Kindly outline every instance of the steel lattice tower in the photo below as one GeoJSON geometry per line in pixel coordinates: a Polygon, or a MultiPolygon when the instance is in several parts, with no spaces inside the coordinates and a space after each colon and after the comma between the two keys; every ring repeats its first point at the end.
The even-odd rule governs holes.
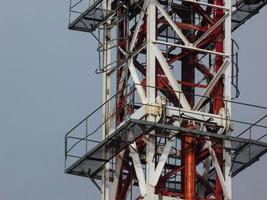
{"type": "MultiPolygon", "coordinates": [[[[177,199],[196,200],[228,200],[232,199],[232,177],[253,163],[267,151],[267,144],[263,140],[265,135],[258,140],[249,133],[248,137],[243,135],[265,119],[266,115],[255,123],[251,123],[241,134],[234,134],[233,124],[238,122],[232,118],[232,105],[236,103],[233,99],[239,95],[238,84],[237,45],[232,38],[232,32],[266,5],[267,1],[229,0],[206,0],[202,1],[180,0],[161,1],[157,0],[130,0],[126,1],[110,0],[80,1],[70,3],[70,14],[76,14],[75,20],[70,19],[69,29],[92,33],[99,43],[99,68],[96,72],[103,75],[103,104],[71,130],[65,137],[65,159],[71,163],[66,163],[66,173],[90,178],[101,191],[103,200],[143,199],[148,200],[156,199],[173,200],[177,199]],[[98,111],[103,113],[101,123],[94,131],[89,132],[89,119],[98,111]],[[102,141],[96,141],[90,137],[97,134],[98,130],[102,130],[102,141]],[[79,127],[85,127],[85,135],[80,135],[79,127]],[[91,141],[99,144],[90,146],[91,141]],[[102,186],[95,180],[102,180],[102,186]]],[[[246,104],[238,103],[245,106],[254,106],[246,104]]]]}

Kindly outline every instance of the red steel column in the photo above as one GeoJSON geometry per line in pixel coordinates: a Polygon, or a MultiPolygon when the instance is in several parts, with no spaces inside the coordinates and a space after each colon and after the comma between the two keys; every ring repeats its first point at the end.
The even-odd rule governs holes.
{"type": "MultiPolygon", "coordinates": [[[[116,98],[116,124],[118,125],[124,120],[125,114],[125,98],[124,93],[121,89],[125,87],[127,80],[128,76],[127,78],[126,76],[124,81],[123,78],[124,69],[123,67],[119,69],[118,69],[116,73],[116,85],[117,89],[116,87],[117,92],[121,91],[116,98]]],[[[115,160],[123,159],[122,162],[122,166],[120,170],[118,186],[117,191],[115,198],[117,200],[124,200],[126,197],[127,192],[124,191],[128,191],[132,177],[131,170],[133,169],[127,169],[124,164],[125,160],[129,159],[127,158],[128,159],[120,158],[118,154],[115,160]],[[128,170],[128,177],[124,181],[123,172],[124,170],[128,170]],[[123,191],[122,188],[125,188],[123,191]]],[[[128,36],[128,19],[124,16],[126,16],[125,9],[122,7],[117,10],[117,16],[120,20],[119,19],[117,31],[118,46],[125,51],[126,51],[127,47],[127,43],[126,39],[128,36]]],[[[125,56],[118,48],[117,56],[118,60],[118,66],[124,62],[125,56]]],[[[126,153],[125,152],[124,157],[128,157],[130,155],[126,153]]]]}
{"type": "Polygon", "coordinates": [[[196,190],[195,184],[196,170],[196,162],[195,149],[194,147],[195,143],[195,139],[189,135],[188,135],[184,137],[184,167],[185,165],[184,172],[184,189],[185,199],[188,200],[195,200],[196,196],[195,192],[196,190]]]}
{"type": "MultiPolygon", "coordinates": [[[[213,103],[212,108],[213,113],[218,114],[220,109],[221,108],[222,108],[224,103],[223,102],[222,97],[223,99],[223,78],[221,77],[222,78],[218,81],[217,85],[214,90],[214,95],[215,99],[213,103]]],[[[223,39],[224,41],[223,34],[223,26],[219,26],[218,29],[220,30],[215,40],[215,50],[218,52],[223,52],[223,39]]],[[[218,176],[216,176],[215,191],[215,199],[218,200],[223,200],[223,194],[222,187],[219,180],[218,176]]],[[[215,147],[215,152],[220,166],[221,166],[222,169],[223,159],[223,153],[222,149],[217,147],[216,149],[215,147]]],[[[215,69],[216,73],[219,70],[223,63],[223,57],[221,56],[216,56],[215,63],[215,69]]],[[[224,13],[225,12],[221,9],[215,9],[215,21],[217,21],[223,17],[224,13]]],[[[224,0],[214,0],[214,4],[222,6],[224,5],[224,0]]]]}
{"type": "MultiPolygon", "coordinates": [[[[195,181],[196,173],[196,165],[195,144],[195,140],[190,133],[184,137],[184,141],[182,143],[182,162],[184,165],[184,169],[182,173],[182,189],[184,193],[185,200],[195,200],[196,196],[196,185],[195,181]]],[[[181,82],[194,83],[195,81],[195,69],[192,62],[194,57],[194,53],[192,52],[182,60],[181,69],[181,82]]],[[[194,95],[195,89],[191,86],[182,85],[182,90],[184,93],[189,103],[193,108],[194,102],[194,95]]],[[[184,14],[182,18],[182,22],[188,24],[192,24],[194,21],[192,13],[189,12],[184,14]]],[[[183,1],[184,6],[189,7],[190,9],[191,5],[183,1]]],[[[188,34],[190,31],[183,31],[184,34],[188,34]]],[[[188,128],[193,128],[191,124],[186,124],[192,127],[188,128]]],[[[194,38],[187,38],[192,41],[194,38]]]]}

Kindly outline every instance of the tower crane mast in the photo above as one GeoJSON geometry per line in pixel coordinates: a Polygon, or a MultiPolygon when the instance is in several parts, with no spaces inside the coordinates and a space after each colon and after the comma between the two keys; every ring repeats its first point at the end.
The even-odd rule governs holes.
{"type": "Polygon", "coordinates": [[[264,135],[256,139],[250,131],[256,127],[266,130],[267,126],[261,124],[266,117],[266,108],[234,101],[239,96],[238,79],[238,45],[232,38],[232,32],[237,29],[267,4],[267,0],[238,0],[234,2],[229,0],[123,0],[93,0],[70,0],[70,22],[69,29],[90,33],[98,40],[99,66],[95,73],[103,75],[103,104],[65,135],[65,147],[66,173],[90,178],[101,192],[102,200],[123,200],[130,199],[159,200],[176,200],[180,199],[191,200],[232,200],[232,178],[253,163],[267,151],[267,142],[264,135]],[[235,105],[263,110],[264,116],[258,120],[253,119],[253,123],[246,123],[232,118],[232,108],[235,105]],[[101,117],[95,129],[90,132],[90,120],[98,112],[101,117]],[[242,131],[238,130],[238,125],[245,127],[242,131]]]}

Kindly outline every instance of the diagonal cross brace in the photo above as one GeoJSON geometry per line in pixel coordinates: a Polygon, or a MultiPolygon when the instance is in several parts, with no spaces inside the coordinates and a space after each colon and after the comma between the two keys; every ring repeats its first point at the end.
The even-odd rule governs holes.
{"type": "Polygon", "coordinates": [[[161,13],[165,18],[167,21],[169,23],[176,33],[184,43],[187,46],[191,44],[187,39],[180,29],[179,29],[175,23],[171,18],[167,12],[165,10],[160,4],[157,0],[150,0],[154,2],[154,3],[161,13]]]}
{"type": "Polygon", "coordinates": [[[133,36],[130,44],[129,51],[132,52],[137,40],[138,34],[140,30],[141,24],[142,26],[143,19],[145,15],[146,10],[149,2],[149,0],[145,0],[145,2],[144,3],[139,17],[138,20],[133,36]]]}
{"type": "Polygon", "coordinates": [[[142,104],[146,104],[147,103],[147,99],[144,88],[143,87],[137,73],[133,63],[132,57],[129,62],[129,66],[128,66],[131,76],[136,87],[137,92],[140,97],[142,104]]]}
{"type": "Polygon", "coordinates": [[[227,59],[226,59],[223,64],[220,68],[218,72],[216,73],[206,89],[205,90],[204,92],[198,100],[193,109],[194,110],[198,110],[202,107],[201,106],[208,97],[210,93],[221,77],[221,76],[225,71],[229,65],[230,63],[231,62],[227,59]]]}
{"type": "Polygon", "coordinates": [[[186,110],[191,110],[191,107],[182,91],[180,84],[178,84],[176,79],[175,79],[174,75],[161,51],[158,46],[154,44],[153,47],[155,55],[159,62],[166,76],[170,83],[170,84],[175,92],[175,93],[181,104],[183,108],[188,109],[186,110]]]}
{"type": "Polygon", "coordinates": [[[158,182],[163,169],[168,157],[170,149],[171,149],[173,141],[173,139],[168,139],[162,153],[162,155],[161,155],[158,163],[153,177],[150,184],[151,185],[154,187],[156,186],[158,182]]]}
{"type": "Polygon", "coordinates": [[[137,147],[135,142],[129,146],[132,147],[128,149],[130,149],[130,154],[132,158],[135,171],[136,175],[139,185],[140,192],[142,197],[146,196],[147,194],[147,188],[144,173],[142,168],[142,164],[141,163],[140,158],[137,152],[138,152],[137,147]]]}
{"type": "Polygon", "coordinates": [[[207,31],[195,42],[193,44],[194,47],[198,47],[196,46],[201,42],[211,33],[219,26],[223,24],[222,23],[226,20],[225,19],[231,14],[227,13],[225,15],[212,26],[211,27],[208,31],[207,31]]]}
{"type": "Polygon", "coordinates": [[[209,151],[211,155],[212,160],[215,166],[216,173],[217,173],[221,186],[222,187],[225,198],[225,199],[229,199],[229,197],[226,187],[226,185],[223,174],[220,167],[219,163],[217,159],[216,154],[211,146],[211,141],[206,141],[206,145],[208,146],[209,151]]]}

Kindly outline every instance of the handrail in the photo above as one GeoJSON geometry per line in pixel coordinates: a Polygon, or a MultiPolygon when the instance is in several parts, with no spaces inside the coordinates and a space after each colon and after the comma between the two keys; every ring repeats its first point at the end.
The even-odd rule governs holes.
{"type": "Polygon", "coordinates": [[[82,120],[75,126],[65,134],[65,138],[75,129],[84,122],[90,117],[103,107],[105,105],[109,102],[120,93],[124,91],[124,89],[130,86],[129,83],[128,85],[124,86],[121,90],[116,93],[106,101],[98,107],[91,113],[82,120]]]}
{"type": "Polygon", "coordinates": [[[265,134],[256,140],[259,141],[262,139],[267,136],[267,133],[265,134]]]}
{"type": "MultiPolygon", "coordinates": [[[[110,101],[125,89],[126,88],[131,86],[129,84],[127,85],[111,97],[105,102],[98,107],[91,113],[82,120],[75,126],[69,131],[66,133],[65,138],[75,129],[84,122],[90,117],[103,107],[104,105],[110,101]]],[[[267,107],[263,106],[241,102],[234,101],[225,99],[218,97],[213,97],[201,95],[195,94],[193,95],[195,96],[208,98],[213,99],[223,100],[223,101],[232,103],[247,106],[249,106],[253,107],[267,110],[267,107]]],[[[146,84],[146,87],[152,87],[158,89],[166,90],[168,89],[160,88],[161,87],[147,86],[146,84]]],[[[172,90],[172,91],[178,93],[182,93],[179,91],[172,90]]],[[[190,95],[189,93],[185,93],[183,94],[188,94],[190,95]]],[[[267,117],[265,114],[264,118],[267,117]]],[[[253,125],[252,123],[251,127],[253,125]]],[[[134,84],[137,85],[139,84],[134,84]]],[[[258,123],[254,124],[255,125],[258,123]]],[[[246,124],[248,124],[247,122],[246,124]]]]}
{"type": "MultiPolygon", "coordinates": [[[[87,122],[89,118],[102,108],[104,106],[119,95],[120,93],[125,91],[126,88],[126,92],[128,87],[132,87],[128,84],[121,89],[121,90],[117,92],[113,95],[107,100],[99,106],[92,112],[83,119],[76,125],[65,134],[65,170],[66,168],[67,162],[67,158],[71,155],[67,154],[78,144],[82,141],[87,141],[89,136],[90,136],[97,132],[103,125],[105,123],[117,114],[118,112],[117,110],[113,113],[103,122],[92,132],[90,134],[85,134],[87,135],[85,137],[79,138],[75,138],[74,136],[70,136],[70,132],[71,133],[78,127],[85,122],[87,122]],[[68,139],[71,139],[70,138],[79,140],[77,141],[69,148],[68,147],[68,139]]],[[[129,105],[124,105],[121,109],[125,109],[126,108],[124,107],[129,105]]],[[[86,127],[86,133],[87,133],[87,125],[86,127]]],[[[132,92],[131,89],[130,92],[132,92]]],[[[87,145],[86,148],[87,150],[87,145]]],[[[128,97],[128,94],[127,95],[128,97]]]]}
{"type": "MultiPolygon", "coordinates": [[[[96,143],[100,143],[101,142],[97,140],[87,139],[83,139],[83,140],[96,143]]],[[[70,139],[77,139],[77,140],[81,139],[81,138],[70,136],[67,137],[70,139]]]]}
{"type": "MultiPolygon", "coordinates": [[[[126,92],[125,96],[128,98],[130,95],[132,100],[128,103],[124,104],[121,109],[125,110],[126,107],[130,105],[153,106],[158,106],[156,105],[146,104],[140,103],[137,99],[133,98],[135,94],[137,85],[141,85],[144,89],[150,87],[156,88],[158,90],[170,90],[162,88],[151,86],[145,86],[141,84],[134,84],[132,85],[128,84],[102,104],[98,107],[91,113],[88,115],[69,131],[65,135],[65,167],[66,165],[68,155],[72,155],[74,147],[75,147],[83,141],[86,141],[86,147],[85,151],[87,152],[87,141],[92,142],[87,139],[92,135],[95,134],[103,125],[105,123],[117,114],[118,110],[111,112],[107,118],[91,132],[88,135],[87,124],[85,131],[86,135],[80,135],[85,132],[76,131],[74,134],[70,135],[75,129],[85,122],[88,123],[89,118],[118,95],[122,92],[126,92]],[[130,89],[125,89],[130,86],[130,89]],[[78,134],[77,138],[74,136],[78,134]],[[70,138],[72,142],[69,143],[70,138]],[[68,144],[71,145],[69,148],[68,144]]],[[[242,126],[250,126],[235,137],[241,137],[247,131],[254,127],[267,129],[267,126],[259,124],[263,119],[267,118],[266,112],[265,115],[257,121],[253,123],[232,119],[228,116],[225,118],[221,116],[214,115],[213,118],[220,120],[226,120],[229,122],[240,124],[242,126]]],[[[230,100],[225,99],[221,97],[217,97],[207,96],[195,94],[189,94],[192,95],[201,97],[205,97],[212,100],[216,99],[220,99],[225,102],[229,102],[243,106],[249,106],[253,108],[262,109],[266,111],[267,107],[241,102],[230,100]]],[[[205,126],[211,121],[206,121],[200,120],[203,118],[197,118],[193,121],[199,121],[205,126]]],[[[186,115],[187,113],[192,114],[190,110],[186,111],[182,110],[181,115],[183,111],[186,115]]],[[[199,113],[200,116],[205,116],[205,113],[199,113]]],[[[266,136],[267,134],[257,139],[260,140],[266,136]]],[[[173,92],[182,93],[181,91],[177,91],[171,90],[173,92]]],[[[213,125],[219,127],[219,124],[216,123],[213,125]]],[[[176,108],[169,107],[171,110],[176,108]]],[[[177,107],[177,111],[178,109],[181,107],[177,107]]],[[[198,113],[194,113],[194,114],[198,115],[198,113]]],[[[184,118],[179,114],[181,118],[184,118]]],[[[116,130],[116,124],[115,127],[116,130]]]]}
{"type": "MultiPolygon", "coordinates": [[[[182,93],[188,95],[190,95],[198,97],[204,97],[208,99],[219,100],[221,100],[225,102],[236,104],[247,106],[253,107],[261,109],[267,110],[267,106],[255,105],[256,104],[247,103],[239,101],[235,101],[227,99],[220,97],[215,97],[204,95],[191,93],[189,92],[183,92],[175,90],[171,90],[155,86],[151,86],[147,85],[145,87],[158,89],[159,90],[170,91],[176,93],[182,93]]],[[[134,84],[135,87],[135,85],[140,86],[144,86],[141,84],[134,84]]]]}
{"type": "Polygon", "coordinates": [[[247,128],[238,135],[236,136],[239,137],[245,133],[245,132],[249,130],[260,122],[267,117],[267,115],[265,115],[262,117],[254,123],[249,127],[247,128]]]}
{"type": "MultiPolygon", "coordinates": [[[[117,114],[117,111],[116,111],[111,115],[104,121],[93,131],[89,134],[82,138],[81,138],[76,142],[69,148],[67,149],[66,153],[69,153],[76,145],[82,141],[87,139],[88,137],[93,135],[94,134],[108,121],[114,116],[117,114]]],[[[71,137],[68,136],[67,135],[66,140],[69,140],[67,139],[71,137]]],[[[124,109],[126,105],[121,108],[124,109]]]]}

